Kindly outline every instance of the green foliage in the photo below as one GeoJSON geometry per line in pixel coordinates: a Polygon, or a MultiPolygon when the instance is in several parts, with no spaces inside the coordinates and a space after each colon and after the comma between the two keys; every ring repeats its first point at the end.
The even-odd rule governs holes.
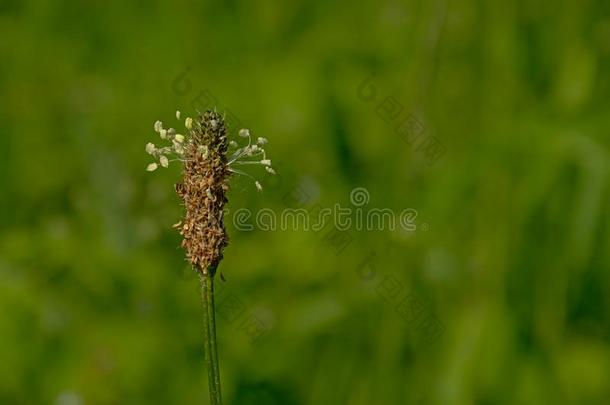
{"type": "Polygon", "coordinates": [[[172,187],[181,174],[177,165],[151,175],[143,169],[150,160],[143,150],[156,119],[170,121],[175,108],[190,116],[212,96],[219,111],[238,118],[240,126],[268,139],[278,177],[262,176],[263,194],[254,191],[250,179],[235,179],[229,198],[230,216],[239,208],[281,210],[287,206],[349,206],[350,190],[363,186],[371,193],[367,208],[416,209],[417,231],[350,231],[351,242],[342,250],[326,232],[239,230],[229,222],[231,241],[219,270],[217,327],[224,397],[229,404],[600,404],[610,396],[610,230],[608,153],[610,124],[610,10],[603,2],[583,2],[365,1],[102,2],[0,1],[0,385],[0,404],[202,404],[208,401],[198,280],[185,263],[178,233],[170,226],[181,218],[181,207],[172,187]],[[397,119],[382,119],[386,98],[395,97],[401,117],[411,115],[447,149],[432,166],[425,152],[396,133],[397,119]],[[445,332],[430,343],[409,312],[412,303],[437,317],[445,332]],[[358,88],[367,81],[367,98],[358,88]]]}

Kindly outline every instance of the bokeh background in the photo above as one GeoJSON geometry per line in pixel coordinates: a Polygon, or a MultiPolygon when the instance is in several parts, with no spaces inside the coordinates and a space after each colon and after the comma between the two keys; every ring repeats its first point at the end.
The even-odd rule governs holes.
{"type": "Polygon", "coordinates": [[[416,231],[240,231],[229,221],[231,241],[220,269],[226,281],[217,280],[219,349],[225,402],[234,404],[603,404],[610,396],[610,229],[608,157],[610,118],[610,5],[602,1],[356,1],[86,1],[0,0],[0,404],[204,404],[209,402],[202,347],[202,322],[198,280],[186,264],[173,224],[181,218],[181,207],[173,189],[181,168],[146,173],[145,142],[156,141],[153,124],[157,119],[176,127],[175,110],[194,116],[196,108],[215,107],[233,120],[232,135],[242,126],[270,140],[268,151],[279,172],[275,179],[253,170],[266,189],[258,194],[249,179],[235,178],[230,196],[229,215],[239,208],[282,210],[288,207],[350,207],[350,191],[366,187],[370,200],[364,208],[415,209],[416,231]]]}

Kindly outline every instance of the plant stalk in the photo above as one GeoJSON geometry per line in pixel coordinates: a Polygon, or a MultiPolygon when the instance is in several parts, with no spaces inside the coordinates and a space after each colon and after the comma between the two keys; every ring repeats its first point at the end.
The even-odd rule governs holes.
{"type": "Polygon", "coordinates": [[[217,350],[217,344],[215,322],[214,291],[213,275],[216,269],[210,269],[200,275],[202,299],[204,310],[204,332],[205,358],[208,374],[210,400],[212,405],[222,405],[220,381],[220,374],[217,350]]]}

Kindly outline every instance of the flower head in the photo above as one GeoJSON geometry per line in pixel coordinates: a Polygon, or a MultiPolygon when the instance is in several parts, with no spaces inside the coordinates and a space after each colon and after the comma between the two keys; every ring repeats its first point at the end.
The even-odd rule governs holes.
{"type": "MultiPolygon", "coordinates": [[[[249,174],[236,168],[242,165],[261,165],[271,174],[275,173],[263,147],[268,141],[264,138],[258,138],[257,143],[253,144],[249,129],[239,130],[239,136],[247,139],[247,144],[241,147],[237,142],[228,140],[224,117],[214,111],[207,111],[195,119],[187,117],[183,123],[188,131],[184,134],[177,134],[174,128],[164,129],[161,121],[155,122],[154,129],[168,145],[161,147],[149,142],[146,146],[146,152],[156,158],[158,162],[150,163],[147,167],[147,171],[154,171],[160,166],[164,168],[169,167],[170,160],[168,156],[183,163],[183,178],[176,186],[176,191],[185,205],[185,218],[176,225],[183,237],[182,246],[186,251],[187,258],[197,271],[213,275],[229,240],[224,225],[224,207],[227,202],[226,193],[229,187],[228,181],[232,173],[248,176],[253,179],[257,190],[262,191],[262,184],[249,174]],[[226,156],[230,144],[235,150],[231,156],[226,156]]],[[[180,112],[176,111],[176,118],[180,120],[180,112]]]]}

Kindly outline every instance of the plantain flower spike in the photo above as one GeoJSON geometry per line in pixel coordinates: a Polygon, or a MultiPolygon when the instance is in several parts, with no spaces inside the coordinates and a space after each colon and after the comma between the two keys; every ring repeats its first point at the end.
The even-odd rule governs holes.
{"type": "Polygon", "coordinates": [[[185,160],[182,181],[176,185],[177,193],[184,203],[185,209],[185,216],[179,229],[183,237],[182,246],[186,251],[187,258],[196,269],[205,274],[210,273],[214,275],[217,266],[223,256],[223,252],[228,243],[228,238],[224,223],[224,209],[227,202],[226,193],[228,189],[228,181],[231,173],[227,165],[227,156],[228,142],[225,124],[221,116],[215,112],[209,111],[199,116],[196,124],[191,132],[190,142],[185,145],[184,156],[185,160]],[[208,153],[205,157],[200,151],[202,146],[207,148],[208,153]]]}
{"type": "MultiPolygon", "coordinates": [[[[244,175],[252,179],[257,190],[262,191],[262,184],[251,175],[237,168],[237,166],[252,165],[262,166],[270,175],[275,173],[263,147],[268,141],[264,138],[258,138],[255,145],[248,129],[241,129],[238,134],[242,138],[247,138],[247,145],[240,147],[237,142],[228,140],[224,117],[215,111],[207,111],[194,119],[187,117],[184,122],[186,130],[185,135],[179,134],[172,128],[165,130],[160,120],[155,123],[154,128],[169,145],[159,147],[151,143],[146,144],[146,152],[159,160],[159,164],[151,162],[147,167],[147,171],[154,171],[160,166],[167,169],[171,161],[179,161],[183,163],[183,176],[181,181],[176,184],[176,191],[184,204],[185,210],[184,219],[175,226],[183,237],[182,246],[186,251],[186,258],[199,273],[213,276],[228,243],[228,238],[224,222],[225,206],[228,201],[226,195],[229,188],[229,179],[232,174],[244,175]],[[229,157],[228,150],[230,145],[235,150],[229,157]],[[175,159],[169,160],[167,156],[173,156],[175,159]]],[[[180,119],[181,114],[177,111],[176,118],[180,119]]]]}

